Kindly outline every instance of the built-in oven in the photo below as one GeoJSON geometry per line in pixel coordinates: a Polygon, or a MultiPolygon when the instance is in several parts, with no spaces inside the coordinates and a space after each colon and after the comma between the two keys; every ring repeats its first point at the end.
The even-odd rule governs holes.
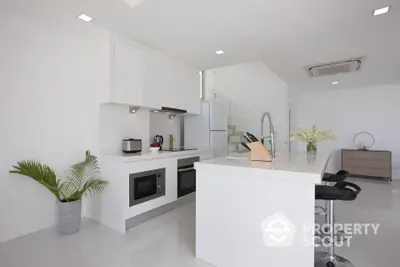
{"type": "Polygon", "coordinates": [[[178,186],[177,190],[178,194],[178,198],[189,194],[196,191],[196,171],[194,168],[194,163],[199,161],[201,159],[198,157],[193,157],[191,158],[187,158],[178,160],[178,186]]]}
{"type": "Polygon", "coordinates": [[[129,205],[130,207],[144,202],[158,198],[165,195],[165,168],[162,168],[138,173],[130,174],[129,177],[129,205]]]}

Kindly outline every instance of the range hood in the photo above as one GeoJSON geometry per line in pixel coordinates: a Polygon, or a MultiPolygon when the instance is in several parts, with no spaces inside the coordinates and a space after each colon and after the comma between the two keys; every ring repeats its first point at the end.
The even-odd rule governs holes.
{"type": "Polygon", "coordinates": [[[188,113],[187,112],[186,110],[172,108],[166,107],[162,107],[160,111],[159,109],[159,112],[176,115],[188,113]]]}

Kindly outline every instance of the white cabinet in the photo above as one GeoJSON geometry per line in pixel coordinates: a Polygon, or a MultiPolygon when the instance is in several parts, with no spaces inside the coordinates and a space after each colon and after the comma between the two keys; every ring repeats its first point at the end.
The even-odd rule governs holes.
{"type": "Polygon", "coordinates": [[[169,99],[172,98],[171,93],[171,88],[169,80],[170,78],[170,62],[169,58],[165,55],[157,51],[150,49],[146,51],[145,60],[146,71],[144,77],[144,105],[147,107],[160,109],[163,106],[171,107],[169,99]]]}
{"type": "Polygon", "coordinates": [[[111,80],[112,82],[111,87],[110,102],[114,103],[141,106],[145,104],[143,91],[144,87],[144,74],[146,70],[144,63],[144,52],[133,43],[126,40],[117,40],[112,43],[113,47],[112,46],[113,53],[111,61],[113,65],[111,69],[111,80]]]}
{"type": "Polygon", "coordinates": [[[187,110],[189,113],[196,114],[200,114],[200,78],[198,70],[182,61],[153,50],[146,53],[145,61],[146,69],[144,88],[144,100],[145,104],[151,107],[168,107],[187,110]]]}
{"type": "Polygon", "coordinates": [[[200,114],[200,81],[199,70],[184,61],[171,57],[163,53],[153,49],[147,48],[123,38],[120,37],[111,39],[111,80],[110,93],[104,102],[109,103],[124,104],[145,107],[153,109],[159,109],[164,106],[165,107],[175,108],[187,110],[191,114],[200,114]]]}
{"type": "Polygon", "coordinates": [[[179,92],[180,81],[182,80],[181,73],[177,60],[175,60],[171,58],[169,58],[168,63],[168,71],[167,69],[168,75],[168,79],[166,79],[165,88],[166,89],[168,93],[164,99],[164,106],[180,109],[185,109],[183,105],[181,105],[180,100],[183,96],[180,95],[179,92]]]}
{"type": "Polygon", "coordinates": [[[192,114],[200,114],[200,77],[199,72],[197,69],[182,61],[174,59],[170,59],[168,73],[168,78],[166,87],[169,93],[169,96],[165,98],[169,107],[172,107],[186,110],[192,114]]]}
{"type": "Polygon", "coordinates": [[[177,86],[177,95],[181,97],[178,98],[178,105],[185,109],[188,113],[193,114],[200,114],[200,107],[201,103],[200,96],[200,72],[196,68],[184,63],[180,65],[180,73],[177,86]]]}
{"type": "Polygon", "coordinates": [[[86,216],[122,233],[126,233],[126,220],[177,200],[177,157],[163,158],[152,160],[145,160],[129,162],[125,162],[126,157],[112,156],[107,156],[103,155],[101,162],[102,175],[107,178],[109,185],[103,194],[95,197],[86,202],[87,207],[84,211],[86,216]],[[130,207],[129,204],[129,175],[135,173],[162,168],[165,168],[165,195],[155,199],[130,207]]]}

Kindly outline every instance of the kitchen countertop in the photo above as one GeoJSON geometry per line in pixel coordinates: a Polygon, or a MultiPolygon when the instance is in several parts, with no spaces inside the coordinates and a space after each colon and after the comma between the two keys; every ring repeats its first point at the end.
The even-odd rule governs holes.
{"type": "Polygon", "coordinates": [[[235,167],[241,169],[245,168],[257,170],[279,172],[284,172],[304,174],[308,174],[310,179],[312,179],[314,183],[321,183],[321,179],[322,175],[325,171],[330,155],[318,154],[317,158],[312,162],[307,161],[307,153],[297,153],[277,154],[276,158],[274,158],[272,162],[264,162],[250,161],[249,153],[241,153],[239,154],[232,154],[227,157],[217,158],[203,161],[195,164],[196,168],[203,166],[235,167]]]}
{"type": "Polygon", "coordinates": [[[105,157],[108,157],[117,158],[123,162],[131,162],[158,159],[172,157],[179,157],[177,158],[193,155],[193,156],[206,153],[212,153],[213,151],[212,149],[208,148],[198,148],[200,149],[182,151],[176,152],[162,151],[157,153],[146,151],[141,152],[143,153],[137,154],[123,154],[122,152],[118,154],[104,154],[101,156],[105,157]]]}

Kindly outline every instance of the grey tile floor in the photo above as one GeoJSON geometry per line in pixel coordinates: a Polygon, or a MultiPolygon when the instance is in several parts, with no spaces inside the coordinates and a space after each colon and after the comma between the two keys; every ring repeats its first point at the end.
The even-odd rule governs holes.
{"type": "Polygon", "coordinates": [[[400,182],[396,181],[392,183],[364,180],[350,180],[361,186],[363,190],[355,201],[347,202],[338,202],[336,206],[336,221],[340,223],[350,223],[354,222],[361,223],[380,223],[377,235],[370,234],[366,235],[355,235],[351,240],[351,244],[350,248],[343,247],[337,249],[337,253],[347,258],[353,262],[355,266],[372,267],[378,266],[387,267],[391,267],[400,266],[400,255],[399,251],[400,247],[400,182]]]}
{"type": "MultiPolygon", "coordinates": [[[[187,205],[133,228],[125,235],[121,234],[90,220],[85,220],[81,231],[77,234],[69,236],[60,236],[56,234],[54,229],[47,229],[0,245],[0,267],[7,267],[93,267],[125,267],[129,266],[142,267],[211,267],[194,257],[195,228],[195,206],[193,202],[187,205]]],[[[364,189],[356,201],[336,203],[337,222],[372,222],[381,224],[377,235],[357,235],[352,238],[350,247],[339,248],[338,253],[350,259],[356,266],[369,267],[398,267],[400,263],[400,255],[398,251],[400,247],[400,182],[391,183],[358,180],[354,180],[364,189]]]]}

